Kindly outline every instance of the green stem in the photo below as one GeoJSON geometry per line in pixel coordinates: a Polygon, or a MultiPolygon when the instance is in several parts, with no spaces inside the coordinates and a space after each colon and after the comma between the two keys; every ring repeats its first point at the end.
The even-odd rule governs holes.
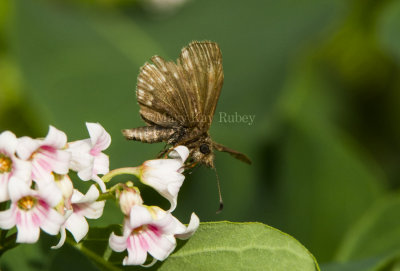
{"type": "Polygon", "coordinates": [[[121,270],[121,269],[108,262],[108,259],[105,259],[95,253],[91,250],[83,246],[82,243],[77,244],[69,238],[67,238],[66,241],[68,243],[84,254],[98,265],[102,267],[102,269],[106,270],[117,271],[121,270]]]}
{"type": "Polygon", "coordinates": [[[9,236],[4,240],[4,244],[1,244],[0,249],[0,257],[7,251],[12,248],[16,247],[18,244],[17,242],[16,244],[17,233],[15,233],[9,236]]]}
{"type": "Polygon", "coordinates": [[[105,175],[101,178],[105,183],[109,182],[112,178],[116,176],[125,174],[134,175],[138,177],[140,176],[141,167],[140,166],[138,167],[129,167],[116,169],[111,171],[105,175]]]}
{"type": "Polygon", "coordinates": [[[0,231],[0,245],[3,245],[5,241],[6,235],[7,237],[8,230],[4,230],[6,229],[0,231]]]}
{"type": "Polygon", "coordinates": [[[114,199],[116,198],[115,194],[115,190],[124,186],[124,184],[120,183],[119,183],[108,189],[109,190],[105,193],[101,194],[97,200],[98,201],[106,200],[110,199],[114,199]]]}

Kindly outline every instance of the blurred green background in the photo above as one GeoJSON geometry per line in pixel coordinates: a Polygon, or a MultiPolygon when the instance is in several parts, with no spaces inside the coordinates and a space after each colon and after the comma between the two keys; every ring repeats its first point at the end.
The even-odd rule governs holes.
{"type": "MultiPolygon", "coordinates": [[[[193,40],[210,40],[218,42],[223,52],[225,79],[211,131],[214,140],[248,154],[254,161],[250,167],[221,152],[216,155],[216,166],[221,182],[225,210],[217,216],[218,200],[215,173],[210,169],[198,167],[188,174],[179,196],[178,206],[174,214],[186,224],[192,211],[197,213],[202,221],[228,220],[233,221],[259,221],[277,228],[295,237],[311,251],[325,270],[400,270],[397,261],[400,255],[400,76],[400,1],[380,0],[322,1],[318,0],[274,1],[190,0],[178,7],[162,8],[148,1],[110,0],[36,0],[2,0],[0,4],[0,131],[11,130],[20,136],[44,137],[50,124],[66,132],[70,141],[88,137],[85,122],[100,122],[112,136],[112,145],[106,152],[110,157],[110,168],[139,165],[145,160],[154,158],[164,145],[125,141],[119,130],[143,125],[134,93],[139,68],[154,54],[175,61],[183,47],[193,40]],[[218,113],[255,115],[254,124],[220,122],[218,113]]],[[[59,251],[49,251],[49,246],[58,241],[43,234],[43,239],[37,245],[22,245],[4,255],[0,261],[1,270],[96,270],[83,256],[67,245],[59,251]]],[[[122,217],[114,204],[109,202],[103,218],[92,224],[100,226],[122,222],[122,217]]],[[[146,203],[157,203],[167,208],[169,204],[152,191],[141,186],[146,203]]]]}

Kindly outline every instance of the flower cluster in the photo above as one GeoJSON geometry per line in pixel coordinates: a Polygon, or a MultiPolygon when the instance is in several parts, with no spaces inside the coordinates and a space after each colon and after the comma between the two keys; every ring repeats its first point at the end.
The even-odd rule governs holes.
{"type": "Polygon", "coordinates": [[[120,207],[125,216],[123,226],[123,235],[121,236],[112,233],[109,239],[109,245],[114,251],[121,252],[127,250],[129,255],[123,260],[123,265],[143,265],[147,258],[147,252],[153,257],[152,265],[157,260],[161,261],[167,258],[176,247],[176,238],[183,239],[189,238],[197,229],[199,225],[199,219],[193,212],[188,226],[186,227],[170,213],[176,208],[178,193],[184,179],[183,168],[184,163],[189,154],[188,148],[182,146],[177,146],[170,154],[171,159],[160,159],[145,161],[141,167],[131,168],[131,173],[139,177],[142,182],[152,187],[171,202],[171,207],[169,211],[165,211],[157,206],[150,206],[144,205],[138,187],[124,187],[122,191],[118,195],[120,207]]]}
{"type": "MultiPolygon", "coordinates": [[[[96,219],[102,216],[106,199],[112,198],[117,200],[124,215],[122,237],[112,233],[109,239],[109,246],[116,252],[128,251],[128,255],[123,261],[123,265],[145,265],[148,252],[153,258],[152,264],[166,259],[176,247],[176,238],[187,239],[196,231],[199,225],[199,218],[193,213],[187,227],[171,214],[177,206],[178,193],[185,178],[183,174],[184,164],[190,152],[185,146],[177,146],[169,154],[170,158],[145,161],[142,166],[116,169],[109,172],[109,158],[102,151],[108,148],[111,142],[111,137],[99,123],[86,123],[90,138],[67,143],[67,137],[65,133],[51,126],[45,139],[35,139],[28,137],[17,138],[12,132],[6,131],[0,134],[0,229],[7,230],[16,226],[17,230],[15,243],[36,243],[42,230],[51,235],[60,234],[60,242],[51,248],[58,248],[65,244],[67,229],[78,244],[87,234],[90,226],[85,219],[96,219]],[[157,206],[149,206],[145,205],[138,188],[131,182],[119,183],[108,189],[105,184],[112,178],[121,174],[132,174],[139,178],[141,182],[153,188],[170,202],[171,208],[166,211],[157,206]],[[93,183],[85,195],[75,189],[68,174],[72,171],[83,181],[93,180],[100,189],[100,192],[93,183]]],[[[7,236],[2,232],[2,237],[7,236]]]]}
{"type": "Polygon", "coordinates": [[[39,239],[40,229],[51,235],[61,234],[61,241],[56,247],[61,246],[65,239],[65,229],[69,230],[78,243],[88,232],[88,224],[85,218],[98,218],[102,215],[105,202],[97,202],[100,193],[93,184],[85,196],[75,188],[68,174],[70,170],[77,171],[80,178],[85,181],[90,180],[96,181],[103,190],[105,186],[97,174],[107,174],[109,165],[108,156],[100,152],[109,146],[111,142],[111,137],[99,123],[86,123],[91,138],[83,140],[67,143],[67,137],[65,133],[51,126],[47,135],[44,139],[35,139],[28,137],[17,138],[12,132],[6,131],[0,134],[0,200],[8,209],[0,212],[0,229],[6,229],[17,228],[16,243],[34,243],[39,239]]]}

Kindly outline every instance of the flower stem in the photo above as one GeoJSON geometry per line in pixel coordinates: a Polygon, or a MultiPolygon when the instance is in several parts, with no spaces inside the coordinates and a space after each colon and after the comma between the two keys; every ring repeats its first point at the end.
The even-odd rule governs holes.
{"type": "Polygon", "coordinates": [[[134,175],[138,177],[140,175],[141,167],[124,167],[126,168],[121,168],[113,170],[108,173],[101,178],[105,183],[109,182],[112,178],[116,176],[125,174],[134,175]]]}

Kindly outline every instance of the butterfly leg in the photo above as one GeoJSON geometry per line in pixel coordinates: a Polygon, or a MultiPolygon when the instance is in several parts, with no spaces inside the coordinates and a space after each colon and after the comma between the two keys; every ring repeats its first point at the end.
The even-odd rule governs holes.
{"type": "Polygon", "coordinates": [[[190,163],[186,163],[184,166],[185,171],[186,170],[194,168],[198,163],[196,162],[188,162],[190,163]]]}
{"type": "Polygon", "coordinates": [[[171,150],[171,148],[168,148],[168,144],[165,144],[164,149],[160,151],[160,152],[157,156],[158,159],[164,157],[162,158],[167,158],[167,156],[171,150]]]}

